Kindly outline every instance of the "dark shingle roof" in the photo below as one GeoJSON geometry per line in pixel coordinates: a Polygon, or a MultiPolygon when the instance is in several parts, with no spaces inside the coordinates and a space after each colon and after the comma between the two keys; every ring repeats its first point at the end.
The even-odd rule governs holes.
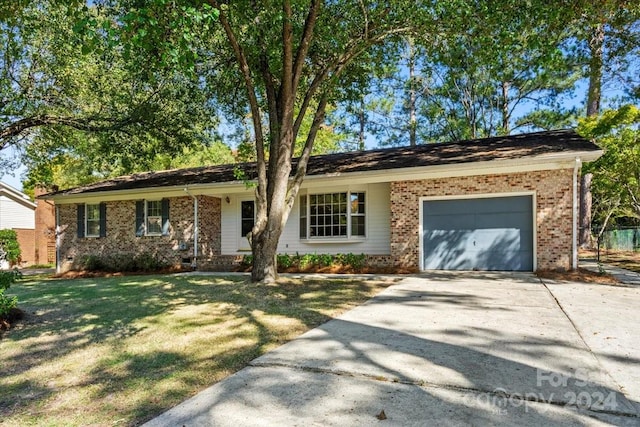
{"type": "MultiPolygon", "coordinates": [[[[585,151],[599,151],[599,147],[571,130],[556,130],[533,133],[445,143],[428,144],[411,147],[392,148],[314,156],[309,159],[307,176],[382,170],[488,161],[502,159],[515,159],[553,153],[585,151]]],[[[241,169],[249,179],[255,178],[255,163],[244,163],[233,165],[223,165],[142,173],[110,179],[85,186],[46,194],[44,198],[56,195],[77,195],[87,193],[145,188],[180,186],[238,181],[233,169],[241,169]]],[[[296,162],[294,158],[294,170],[296,162]]]]}

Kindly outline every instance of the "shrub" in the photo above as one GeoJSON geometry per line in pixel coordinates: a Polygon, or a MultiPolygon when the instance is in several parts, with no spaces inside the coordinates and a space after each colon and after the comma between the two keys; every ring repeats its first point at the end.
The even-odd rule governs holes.
{"type": "Polygon", "coordinates": [[[144,252],[138,255],[134,258],[134,265],[135,271],[140,271],[144,272],[155,271],[161,270],[168,267],[168,263],[162,260],[156,255],[144,252]]]}
{"type": "Polygon", "coordinates": [[[138,254],[117,254],[100,257],[95,255],[88,255],[81,258],[79,265],[80,269],[92,272],[98,271],[113,272],[146,272],[159,271],[169,266],[169,263],[162,259],[157,254],[153,254],[146,252],[138,254]]]}
{"type": "Polygon", "coordinates": [[[4,294],[5,290],[9,289],[12,284],[22,277],[22,275],[17,269],[12,271],[0,271],[0,318],[5,317],[11,310],[17,306],[17,296],[9,297],[4,294]]]}
{"type": "Polygon", "coordinates": [[[241,265],[246,266],[251,266],[253,261],[253,256],[251,255],[244,255],[241,262],[241,265]]]}
{"type": "Polygon", "coordinates": [[[278,268],[288,268],[292,266],[294,262],[294,259],[288,254],[280,254],[278,255],[277,256],[277,264],[278,268]]]}
{"type": "Polygon", "coordinates": [[[12,265],[18,263],[20,258],[21,252],[17,238],[17,235],[15,231],[10,229],[4,229],[0,231],[0,246],[6,254],[6,260],[12,265]]]}
{"type": "Polygon", "coordinates": [[[89,271],[100,271],[104,269],[104,264],[100,258],[100,257],[93,255],[86,255],[81,258],[79,265],[82,270],[89,271]]]}

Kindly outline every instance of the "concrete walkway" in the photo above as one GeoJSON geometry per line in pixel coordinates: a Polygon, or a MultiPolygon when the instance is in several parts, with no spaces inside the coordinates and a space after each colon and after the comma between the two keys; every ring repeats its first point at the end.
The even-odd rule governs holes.
{"type": "Polygon", "coordinates": [[[625,269],[604,263],[599,263],[594,259],[581,259],[579,262],[579,266],[595,272],[600,272],[603,270],[614,277],[621,282],[627,285],[640,286],[640,274],[630,270],[625,269]]]}
{"type": "Polygon", "coordinates": [[[249,366],[145,424],[149,426],[235,426],[417,425],[640,425],[640,318],[636,315],[640,302],[640,288],[544,282],[529,274],[475,273],[436,273],[404,279],[366,303],[251,362],[249,366]]]}

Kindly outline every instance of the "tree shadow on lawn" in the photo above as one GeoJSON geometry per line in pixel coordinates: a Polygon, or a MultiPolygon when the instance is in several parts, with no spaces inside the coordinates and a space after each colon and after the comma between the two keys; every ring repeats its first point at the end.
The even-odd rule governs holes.
{"type": "MultiPolygon", "coordinates": [[[[4,380],[0,379],[0,414],[4,417],[32,413],[45,417],[53,415],[42,410],[64,389],[88,387],[93,406],[112,406],[129,422],[143,419],[179,402],[196,391],[236,371],[272,347],[331,318],[331,314],[367,299],[373,291],[391,283],[373,285],[352,281],[311,281],[301,284],[291,281],[275,286],[259,286],[245,282],[242,278],[225,279],[199,276],[129,276],[117,278],[23,282],[15,287],[21,306],[27,313],[26,319],[8,332],[0,343],[0,351],[6,355],[0,362],[4,380]],[[137,397],[139,401],[109,403],[124,389],[137,387],[153,391],[137,397]],[[45,367],[53,363],[63,363],[65,372],[48,372],[45,367]],[[146,348],[139,347],[156,329],[162,329],[164,334],[151,339],[146,348]],[[291,332],[277,326],[278,319],[292,323],[291,332]],[[228,349],[214,351],[220,340],[228,340],[228,349]],[[189,354],[192,344],[200,347],[199,354],[189,354]],[[77,378],[62,386],[66,374],[77,378]],[[44,369],[43,376],[25,382],[22,378],[32,378],[44,369]],[[188,335],[198,333],[197,342],[189,342],[188,335]],[[74,360],[76,353],[93,360],[74,360]],[[158,386],[165,380],[176,387],[158,386]],[[76,364],[83,365],[79,372],[73,371],[76,364]],[[205,346],[211,346],[212,352],[202,351],[205,346]],[[35,396],[29,399],[20,398],[26,394],[35,396]]],[[[64,407],[56,415],[64,418],[64,407]]],[[[97,423],[105,422],[105,418],[96,418],[97,423]]]]}
{"type": "MultiPolygon", "coordinates": [[[[19,297],[23,306],[31,313],[27,322],[9,333],[0,344],[0,351],[9,341],[22,347],[3,360],[2,370],[14,378],[47,364],[53,358],[62,358],[96,345],[102,350],[76,381],[65,388],[88,388],[85,407],[48,407],[65,389],[51,385],[48,378],[22,383],[34,397],[21,401],[21,383],[12,385],[12,393],[0,397],[0,415],[7,418],[31,413],[40,414],[40,421],[56,416],[59,423],[68,422],[65,412],[75,412],[76,424],[113,422],[116,416],[126,424],[135,424],[147,420],[236,371],[278,344],[292,337],[272,323],[278,319],[290,319],[294,324],[284,326],[300,330],[316,326],[330,319],[329,307],[348,307],[348,301],[356,297],[366,301],[370,287],[357,281],[348,286],[325,281],[311,281],[303,284],[287,283],[275,286],[257,286],[238,279],[220,279],[200,276],[130,277],[125,278],[61,281],[27,284],[19,297]],[[143,348],[122,349],[123,342],[133,343],[146,337],[155,328],[167,327],[168,321],[170,333],[143,348]],[[224,334],[231,346],[220,353],[213,351],[224,334]],[[184,339],[190,331],[206,330],[196,343],[184,339]],[[193,345],[211,346],[212,352],[190,351],[193,345]],[[195,309],[197,315],[185,316],[195,309]]],[[[429,382],[429,377],[412,377],[384,358],[388,347],[407,357],[410,363],[436,365],[448,369],[479,388],[487,386],[481,378],[499,370],[498,378],[516,374],[528,381],[536,376],[535,367],[462,346],[422,338],[389,329],[336,319],[324,325],[308,338],[309,343],[336,342],[343,350],[353,354],[354,363],[370,366],[391,381],[377,381],[369,394],[363,391],[356,399],[383,398],[393,392],[404,393],[409,402],[416,397],[406,387],[420,387],[419,408],[429,408],[425,402],[452,406],[446,398],[419,386],[419,381],[429,382]],[[362,350],[361,343],[373,345],[373,350],[362,350]],[[464,363],[474,363],[471,375],[464,363]]],[[[260,396],[277,402],[283,387],[300,395],[288,412],[303,419],[337,387],[339,379],[331,377],[328,384],[315,377],[289,375],[275,370],[251,387],[244,389],[233,380],[223,385],[216,403],[244,399],[255,403],[260,412],[269,413],[260,396]]],[[[484,310],[510,312],[508,307],[493,305],[490,297],[448,292],[407,292],[395,295],[400,306],[446,305],[480,313],[484,310]]],[[[470,415],[468,420],[517,421],[517,411],[505,418],[497,418],[493,408],[470,409],[463,404],[454,408],[470,415]]],[[[501,337],[494,330],[497,346],[502,341],[518,352],[520,342],[512,337],[501,337]]],[[[491,330],[452,330],[452,335],[492,334],[491,330]]],[[[562,346],[567,344],[541,339],[536,345],[543,354],[545,345],[562,346]]],[[[559,422],[540,411],[541,421],[559,422]]],[[[548,374],[567,375],[559,368],[548,374]]],[[[376,309],[377,299],[366,304],[376,309]]],[[[577,378],[567,380],[575,388],[577,378]]],[[[363,389],[371,385],[368,379],[363,389]]]]}

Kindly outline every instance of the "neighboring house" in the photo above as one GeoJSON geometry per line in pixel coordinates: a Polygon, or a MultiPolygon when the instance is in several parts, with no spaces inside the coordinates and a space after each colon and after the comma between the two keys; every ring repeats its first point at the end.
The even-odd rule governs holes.
{"type": "MultiPolygon", "coordinates": [[[[515,270],[568,269],[577,267],[576,241],[578,180],[581,163],[595,160],[603,153],[598,147],[569,130],[561,130],[468,141],[315,156],[310,159],[308,172],[279,243],[279,253],[365,253],[370,264],[418,269],[515,270]]],[[[73,268],[84,255],[132,254],[143,252],[155,253],[174,263],[197,261],[198,268],[230,268],[251,251],[245,235],[254,225],[254,190],[236,178],[235,168],[241,168],[249,179],[255,175],[255,163],[142,173],[40,196],[55,201],[59,228],[58,251],[61,269],[73,268]]]]}
{"type": "Polygon", "coordinates": [[[27,195],[7,184],[0,182],[0,229],[12,229],[16,232],[21,251],[21,260],[23,264],[31,264],[35,262],[35,215],[36,205],[27,195]]]}

